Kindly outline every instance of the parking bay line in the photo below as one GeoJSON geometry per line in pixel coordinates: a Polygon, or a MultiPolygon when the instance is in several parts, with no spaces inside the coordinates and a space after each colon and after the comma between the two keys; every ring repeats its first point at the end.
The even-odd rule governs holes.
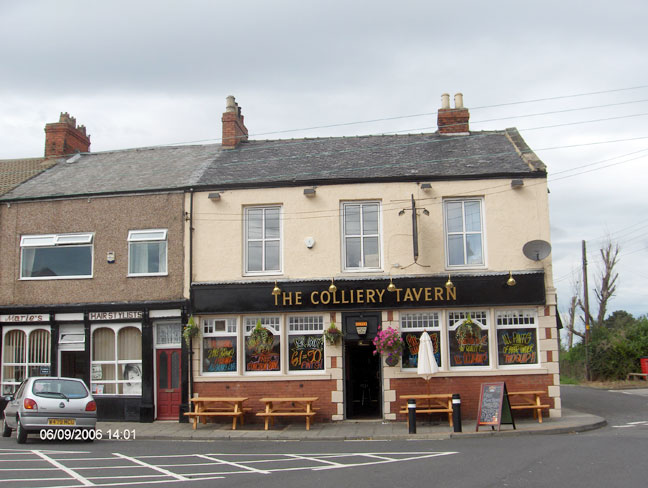
{"type": "Polygon", "coordinates": [[[37,450],[30,451],[44,460],[56,467],[70,476],[76,480],[80,483],[85,486],[94,486],[94,483],[93,483],[73,470],[69,468],[57,461],[48,456],[42,452],[37,450]]]}
{"type": "Polygon", "coordinates": [[[136,464],[167,475],[176,479],[180,481],[191,481],[191,479],[184,476],[165,469],[157,466],[146,463],[135,458],[124,455],[120,453],[111,453],[116,456],[130,461],[136,464]]]}

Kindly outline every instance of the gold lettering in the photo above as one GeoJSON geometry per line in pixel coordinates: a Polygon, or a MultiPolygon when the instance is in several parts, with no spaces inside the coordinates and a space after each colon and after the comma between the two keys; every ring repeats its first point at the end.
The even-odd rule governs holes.
{"type": "Polygon", "coordinates": [[[331,300],[331,293],[327,291],[324,291],[320,293],[320,295],[321,303],[327,305],[325,304],[329,304],[331,300]]]}
{"type": "Polygon", "coordinates": [[[375,290],[378,295],[379,299],[379,303],[382,303],[383,299],[383,296],[385,292],[385,289],[379,289],[375,290]]]}
{"type": "Polygon", "coordinates": [[[353,290],[349,290],[349,298],[346,297],[346,295],[345,290],[342,290],[342,303],[344,304],[353,303],[353,290]]]}
{"type": "Polygon", "coordinates": [[[454,299],[452,300],[456,300],[456,287],[451,287],[453,288],[447,289],[447,300],[454,299]]]}
{"type": "Polygon", "coordinates": [[[366,290],[359,289],[360,290],[356,290],[356,297],[357,303],[364,303],[364,295],[365,291],[368,293],[370,290],[366,290]]]}
{"type": "Polygon", "coordinates": [[[397,302],[400,302],[401,301],[400,292],[403,290],[399,288],[398,287],[395,291],[397,295],[397,302]]]}
{"type": "Polygon", "coordinates": [[[405,292],[404,301],[413,301],[412,290],[411,288],[407,288],[405,292]]]}
{"type": "Polygon", "coordinates": [[[295,293],[295,304],[298,305],[302,305],[302,292],[300,291],[295,293]]]}
{"type": "Polygon", "coordinates": [[[417,289],[413,290],[414,297],[417,302],[420,300],[421,295],[423,291],[422,287],[417,289]],[[417,292],[418,290],[418,294],[417,292]]]}
{"type": "Polygon", "coordinates": [[[432,301],[432,289],[428,287],[426,288],[425,289],[425,301],[432,301]]]}
{"type": "Polygon", "coordinates": [[[292,305],[292,292],[287,292],[289,293],[282,293],[283,304],[284,306],[288,305],[292,305]]]}
{"type": "Polygon", "coordinates": [[[310,300],[313,305],[318,305],[319,303],[318,296],[318,292],[316,291],[314,291],[311,293],[310,300]]]}
{"type": "Polygon", "coordinates": [[[338,304],[340,303],[337,298],[337,290],[335,293],[334,291],[332,295],[333,297],[333,304],[338,304]]]}
{"type": "MultiPolygon", "coordinates": [[[[367,291],[366,289],[366,302],[369,303],[375,303],[375,297],[374,299],[375,292],[376,291],[372,289],[368,289],[367,291]]],[[[359,300],[357,301],[360,303],[361,303],[359,300]]]]}
{"type": "Polygon", "coordinates": [[[274,301],[275,306],[278,306],[279,305],[278,301],[279,295],[274,295],[274,301]]]}
{"type": "Polygon", "coordinates": [[[437,287],[433,290],[435,290],[435,296],[434,300],[437,301],[442,301],[443,299],[443,288],[439,287],[437,287]]]}

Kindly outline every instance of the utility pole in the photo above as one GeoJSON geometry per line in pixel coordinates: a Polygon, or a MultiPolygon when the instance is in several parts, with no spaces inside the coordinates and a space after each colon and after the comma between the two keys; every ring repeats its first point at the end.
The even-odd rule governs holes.
{"type": "Polygon", "coordinates": [[[585,319],[585,350],[586,354],[585,359],[585,366],[586,380],[590,381],[589,348],[590,318],[588,293],[587,266],[586,245],[586,241],[582,240],[582,253],[584,297],[585,319]]]}

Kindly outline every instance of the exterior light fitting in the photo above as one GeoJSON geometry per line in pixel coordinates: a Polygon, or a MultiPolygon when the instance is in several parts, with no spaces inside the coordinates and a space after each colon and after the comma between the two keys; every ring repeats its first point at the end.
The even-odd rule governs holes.
{"type": "Polygon", "coordinates": [[[388,286],[387,285],[387,289],[389,292],[393,292],[397,290],[396,285],[393,284],[392,278],[390,278],[390,282],[388,286]]]}
{"type": "Polygon", "coordinates": [[[315,187],[311,188],[306,188],[303,190],[303,194],[307,197],[313,197],[316,195],[316,191],[315,187]]]}
{"type": "Polygon", "coordinates": [[[454,288],[454,285],[451,279],[450,275],[448,275],[448,279],[446,283],[445,284],[446,289],[450,290],[450,289],[454,288]]]}
{"type": "Polygon", "coordinates": [[[432,187],[430,183],[422,183],[420,186],[421,189],[424,190],[431,190],[432,187]]]}
{"type": "Polygon", "coordinates": [[[516,280],[512,277],[512,273],[510,270],[509,275],[509,277],[506,283],[509,287],[515,286],[516,284],[516,280]]]}
{"type": "Polygon", "coordinates": [[[273,296],[277,296],[281,294],[281,290],[277,283],[277,281],[275,281],[275,285],[272,291],[272,294],[273,296]]]}
{"type": "Polygon", "coordinates": [[[524,185],[524,181],[521,179],[513,179],[511,182],[511,187],[514,189],[519,189],[523,187],[524,185]]]}
{"type": "Polygon", "coordinates": [[[208,198],[213,201],[219,201],[221,198],[221,196],[219,192],[208,193],[208,198]]]}
{"type": "Polygon", "coordinates": [[[333,277],[331,280],[331,283],[328,289],[328,290],[330,293],[334,293],[337,291],[337,287],[334,283],[333,277]]]}

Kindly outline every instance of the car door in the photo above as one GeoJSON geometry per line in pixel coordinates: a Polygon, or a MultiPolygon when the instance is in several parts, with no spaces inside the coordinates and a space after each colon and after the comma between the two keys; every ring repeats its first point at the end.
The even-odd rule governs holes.
{"type": "Polygon", "coordinates": [[[12,396],[12,400],[9,401],[6,406],[4,412],[4,416],[6,420],[8,426],[13,429],[17,428],[17,422],[16,422],[18,410],[21,403],[22,399],[26,386],[27,380],[26,380],[21,383],[19,387],[12,396]]]}

